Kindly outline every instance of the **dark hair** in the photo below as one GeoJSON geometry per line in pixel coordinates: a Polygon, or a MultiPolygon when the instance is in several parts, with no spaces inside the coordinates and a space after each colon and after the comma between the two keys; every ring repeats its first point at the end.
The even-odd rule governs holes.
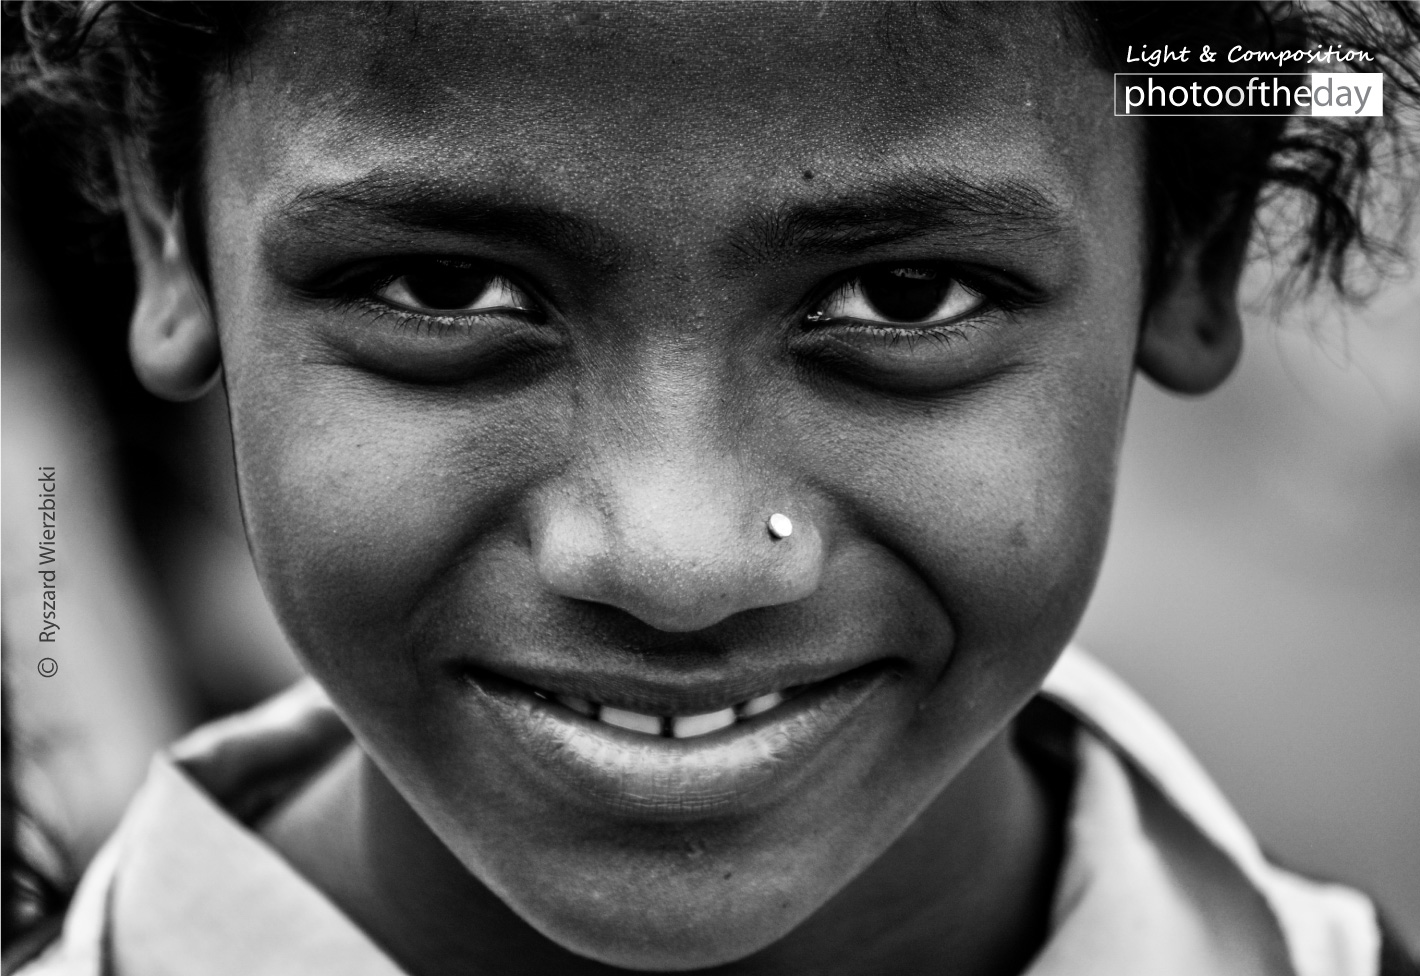
{"type": "MultiPolygon", "coordinates": [[[[1316,50],[1360,51],[1373,56],[1354,70],[1384,74],[1386,114],[1380,117],[1150,117],[1146,135],[1152,271],[1156,280],[1166,272],[1175,244],[1235,215],[1250,220],[1258,211],[1272,218],[1264,221],[1265,243],[1289,255],[1291,270],[1308,289],[1325,280],[1344,298],[1365,294],[1365,270],[1385,272],[1400,258],[1416,193],[1416,115],[1420,102],[1420,7],[1409,2],[1359,3],[1091,2],[1080,6],[1097,57],[1112,71],[1141,70],[1123,60],[1128,48],[1190,47],[1196,54],[1206,43],[1219,53],[1236,45],[1253,51],[1316,50]]],[[[1220,57],[1210,65],[1190,59],[1186,71],[1198,73],[1237,71],[1239,67],[1220,57]]],[[[1299,67],[1267,66],[1260,71],[1342,70],[1335,63],[1303,64],[1299,67]]]]}
{"type": "MultiPolygon", "coordinates": [[[[1414,143],[1408,130],[1420,97],[1420,15],[1410,2],[1320,4],[1277,2],[1136,3],[1098,2],[1075,5],[1073,21],[1083,29],[1098,61],[1118,71],[1127,44],[1218,46],[1240,43],[1257,50],[1335,45],[1373,54],[1365,69],[1385,73],[1389,106],[1384,117],[1158,118],[1148,119],[1148,186],[1153,280],[1167,273],[1178,240],[1268,211],[1268,240],[1287,249],[1290,266],[1309,287],[1325,280],[1345,297],[1363,291],[1361,269],[1384,270],[1399,253],[1413,196],[1414,143]]],[[[198,158],[198,125],[206,77],[250,44],[269,5],[252,3],[33,1],[7,5],[7,32],[18,22],[23,34],[6,43],[6,99],[8,136],[44,129],[54,155],[61,155],[96,229],[119,212],[111,149],[122,138],[146,151],[162,188],[176,197],[198,158]]],[[[122,236],[110,227],[89,245],[123,250],[122,236]]]]}
{"type": "Polygon", "coordinates": [[[11,947],[65,909],[73,876],[58,846],[39,822],[27,810],[18,790],[8,694],[0,693],[6,699],[0,717],[0,933],[0,945],[6,952],[7,972],[11,947]]]}

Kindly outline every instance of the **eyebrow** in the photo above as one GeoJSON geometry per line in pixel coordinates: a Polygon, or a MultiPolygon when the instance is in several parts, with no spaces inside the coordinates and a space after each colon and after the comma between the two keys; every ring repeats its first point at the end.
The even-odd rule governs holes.
{"type": "MultiPolygon", "coordinates": [[[[959,239],[989,240],[998,244],[1019,245],[1064,236],[1070,227],[1064,210],[1038,186],[1017,178],[975,179],[959,173],[910,172],[876,180],[860,180],[822,198],[779,203],[752,216],[729,236],[724,260],[730,272],[750,270],[767,262],[801,254],[851,255],[871,247],[946,230],[959,239]]],[[[470,193],[466,184],[434,177],[379,170],[350,180],[306,188],[277,210],[277,223],[317,236],[385,244],[412,231],[434,231],[535,246],[609,271],[621,264],[622,250],[613,236],[587,220],[554,207],[510,199],[512,192],[470,193]]]]}
{"type": "Polygon", "coordinates": [[[620,252],[613,240],[589,222],[560,210],[532,203],[510,200],[506,194],[470,194],[466,185],[453,181],[380,170],[347,181],[306,188],[279,208],[275,221],[315,235],[385,243],[391,235],[402,235],[412,231],[431,231],[527,244],[598,265],[614,265],[620,252]]]}
{"type": "Polygon", "coordinates": [[[861,183],[825,199],[782,204],[757,219],[731,241],[737,264],[758,264],[786,254],[807,253],[850,254],[873,246],[946,230],[960,238],[981,239],[1016,245],[1063,237],[1071,229],[1064,210],[1038,186],[1017,178],[975,179],[961,174],[912,172],[873,182],[861,183]]]}

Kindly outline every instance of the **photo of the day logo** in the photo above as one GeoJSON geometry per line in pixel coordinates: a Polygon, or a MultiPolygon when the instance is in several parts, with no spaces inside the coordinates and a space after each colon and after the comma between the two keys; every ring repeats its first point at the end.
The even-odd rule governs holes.
{"type": "Polygon", "coordinates": [[[1340,72],[1282,73],[1153,73],[1115,73],[1114,108],[1115,116],[1237,116],[1260,115],[1383,116],[1383,74],[1340,72]]]}

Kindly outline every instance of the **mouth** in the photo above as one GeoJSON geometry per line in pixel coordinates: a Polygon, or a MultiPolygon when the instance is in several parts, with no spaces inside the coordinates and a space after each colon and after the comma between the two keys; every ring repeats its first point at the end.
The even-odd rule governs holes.
{"type": "Polygon", "coordinates": [[[592,805],[600,812],[637,819],[680,820],[730,815],[770,801],[793,787],[835,743],[849,738],[843,734],[893,671],[883,661],[817,680],[757,690],[741,697],[734,692],[688,696],[684,688],[658,694],[643,688],[626,695],[601,694],[602,700],[513,679],[467,665],[455,669],[469,703],[504,732],[510,746],[506,753],[537,781],[560,792],[575,805],[592,805]],[[679,707],[688,697],[712,707],[679,707]]]}

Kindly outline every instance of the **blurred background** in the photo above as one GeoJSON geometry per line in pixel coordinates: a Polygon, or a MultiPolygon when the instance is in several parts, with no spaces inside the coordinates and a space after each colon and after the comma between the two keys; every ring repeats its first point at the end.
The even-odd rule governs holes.
{"type": "MultiPolygon", "coordinates": [[[[1364,309],[1347,312],[1308,301],[1280,312],[1254,305],[1241,367],[1220,391],[1199,400],[1178,399],[1140,380],[1130,419],[1113,531],[1100,582],[1077,639],[1121,674],[1169,720],[1215,778],[1275,859],[1304,873],[1351,882],[1374,894],[1415,953],[1420,953],[1420,340],[1420,286],[1413,280],[1386,288],[1364,309]]],[[[1247,288],[1257,296],[1266,282],[1258,275],[1247,288]]]]}
{"type": "MultiPolygon", "coordinates": [[[[1414,282],[1388,287],[1366,308],[1348,314],[1308,300],[1281,313],[1255,308],[1241,371],[1217,394],[1192,402],[1139,382],[1125,450],[1115,526],[1097,593],[1080,631],[1081,642],[1120,672],[1176,726],[1276,858],[1307,873],[1349,881],[1376,895],[1414,951],[1420,953],[1420,466],[1420,288],[1414,282]]],[[[55,168],[11,155],[15,140],[7,118],[3,274],[3,629],[7,776],[31,817],[17,817],[8,802],[4,841],[62,885],[72,880],[112,827],[143,774],[151,752],[198,722],[253,703],[292,681],[300,672],[260,594],[239,522],[222,391],[190,404],[163,404],[140,390],[127,363],[125,329],[132,288],[127,266],[102,260],[114,241],[84,242],[74,223],[54,219],[55,168]],[[58,468],[60,643],[37,643],[37,467],[58,468]],[[58,674],[41,678],[36,663],[47,655],[59,661],[58,674]]]]}
{"type": "Polygon", "coordinates": [[[255,703],[298,678],[300,670],[262,597],[248,554],[237,505],[224,402],[219,392],[190,404],[165,403],[142,391],[127,361],[126,333],[133,274],[123,258],[122,224],[88,219],[67,184],[60,150],[24,130],[24,117],[7,109],[4,116],[3,329],[0,333],[0,443],[3,447],[3,602],[5,941],[53,909],[112,828],[143,777],[152,753],[197,723],[255,703]],[[59,640],[40,643],[38,468],[55,467],[58,506],[56,552],[59,640]],[[58,673],[42,677],[37,665],[46,656],[57,661],[58,673]]]}

